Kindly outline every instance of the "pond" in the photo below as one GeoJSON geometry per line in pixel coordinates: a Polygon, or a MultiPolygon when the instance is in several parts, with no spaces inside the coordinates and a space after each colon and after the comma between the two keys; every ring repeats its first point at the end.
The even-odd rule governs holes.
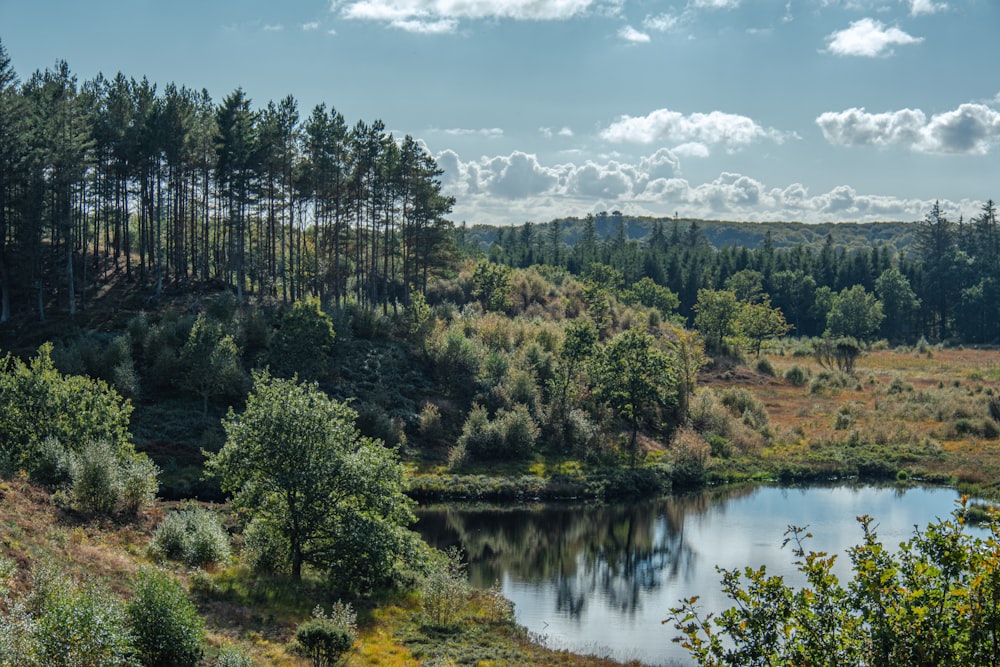
{"type": "Polygon", "coordinates": [[[780,547],[788,525],[807,526],[813,535],[806,548],[840,554],[836,571],[843,581],[851,572],[845,549],[861,541],[862,532],[855,517],[870,514],[884,544],[894,547],[937,518],[945,518],[953,511],[958,494],[950,489],[855,486],[792,488],[758,487],[716,490],[624,505],[532,505],[509,508],[450,506],[420,509],[416,528],[431,545],[442,548],[457,544],[466,555],[471,584],[484,589],[499,581],[505,595],[515,603],[516,619],[549,646],[624,660],[637,659],[651,665],[691,665],[686,652],[671,642],[677,631],[661,622],[680,599],[698,595],[706,610],[720,611],[731,605],[720,590],[720,577],[715,569],[766,565],[770,574],[781,574],[794,583],[800,581],[790,549],[780,547]]]}

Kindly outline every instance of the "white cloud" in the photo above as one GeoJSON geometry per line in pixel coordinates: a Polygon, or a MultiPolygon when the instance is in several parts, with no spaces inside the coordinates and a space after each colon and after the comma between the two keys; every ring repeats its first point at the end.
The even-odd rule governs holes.
{"type": "Polygon", "coordinates": [[[698,142],[688,142],[672,148],[674,153],[681,156],[688,157],[706,158],[710,156],[710,149],[705,144],[698,142]]]}
{"type": "Polygon", "coordinates": [[[642,32],[636,29],[630,25],[626,25],[619,30],[618,33],[619,38],[632,43],[647,43],[651,41],[650,35],[642,32]]]}
{"type": "Polygon", "coordinates": [[[914,37],[895,27],[887,27],[879,21],[869,18],[864,18],[851,23],[849,28],[835,32],[827,37],[828,43],[827,51],[836,55],[847,56],[876,57],[884,54],[890,56],[893,52],[891,46],[915,44],[922,42],[924,38],[914,37]]]}
{"type": "Polygon", "coordinates": [[[445,134],[451,136],[479,136],[489,138],[498,138],[504,135],[503,129],[499,128],[485,128],[477,129],[455,128],[440,130],[445,134]]]}
{"type": "Polygon", "coordinates": [[[559,130],[558,135],[561,137],[570,138],[574,136],[574,132],[571,128],[564,126],[559,130]]]}
{"type": "Polygon", "coordinates": [[[284,26],[280,24],[265,24],[262,29],[267,32],[279,32],[283,30],[284,26]]]}
{"type": "Polygon", "coordinates": [[[741,0],[692,0],[691,5],[696,8],[719,9],[733,9],[737,7],[741,4],[741,0]]]}
{"type": "Polygon", "coordinates": [[[933,14],[942,11],[947,10],[948,6],[945,2],[935,2],[932,0],[906,0],[910,5],[910,12],[911,16],[917,16],[927,14],[933,14]]]}
{"type": "Polygon", "coordinates": [[[665,32],[677,27],[680,22],[680,17],[667,13],[654,16],[647,16],[643,21],[643,25],[646,29],[661,32],[665,32]]]}
{"type": "Polygon", "coordinates": [[[839,112],[827,112],[815,119],[828,143],[845,146],[904,147],[917,152],[984,155],[1000,142],[1000,112],[982,104],[963,104],[954,110],[934,115],[928,120],[923,111],[912,109],[872,114],[862,109],[854,108],[839,112]]]}
{"type": "Polygon", "coordinates": [[[304,23],[300,26],[303,31],[314,31],[320,28],[320,23],[316,21],[304,23]]]}
{"type": "Polygon", "coordinates": [[[648,144],[656,142],[665,142],[679,144],[694,143],[724,145],[732,150],[765,138],[781,142],[787,137],[776,130],[764,128],[748,117],[716,111],[687,115],[667,109],[658,109],[644,116],[635,117],[624,115],[600,132],[600,136],[605,140],[617,143],[629,143],[648,144]]]}
{"type": "Polygon", "coordinates": [[[606,6],[617,6],[614,0],[332,0],[331,11],[338,11],[344,18],[381,22],[402,30],[427,33],[442,33],[455,31],[460,20],[484,20],[503,19],[533,21],[566,20],[606,6]]]}
{"type": "MultiPolygon", "coordinates": [[[[801,182],[773,188],[747,174],[724,172],[711,181],[695,184],[679,176],[679,160],[674,152],[662,149],[633,163],[611,160],[545,165],[536,156],[517,151],[505,156],[487,157],[465,162],[453,151],[444,151],[436,156],[438,166],[443,169],[442,182],[446,193],[458,197],[453,219],[495,224],[520,224],[526,220],[543,221],[568,215],[578,215],[615,208],[635,215],[670,215],[679,210],[683,215],[711,219],[745,220],[852,221],[918,220],[922,218],[933,201],[862,193],[847,184],[813,196],[801,182]]],[[[977,211],[981,203],[972,201],[940,202],[947,210],[977,211]]]]}

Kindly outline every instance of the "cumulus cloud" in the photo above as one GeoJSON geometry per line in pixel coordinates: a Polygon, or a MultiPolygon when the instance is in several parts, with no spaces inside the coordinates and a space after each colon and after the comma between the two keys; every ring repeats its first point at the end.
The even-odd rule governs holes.
{"type": "Polygon", "coordinates": [[[626,25],[619,30],[618,33],[619,38],[632,43],[647,43],[651,41],[651,38],[649,34],[641,32],[630,25],[626,25]]]}
{"type": "Polygon", "coordinates": [[[963,104],[954,110],[934,115],[929,120],[921,110],[907,109],[883,113],[869,113],[862,109],[854,108],[839,112],[826,112],[815,120],[829,143],[844,146],[905,147],[917,152],[984,155],[1000,142],[1000,112],[982,104],[963,104]]]}
{"type": "Polygon", "coordinates": [[[531,21],[565,20],[579,16],[608,4],[614,4],[612,0],[466,0],[459,2],[452,0],[332,0],[331,9],[340,13],[344,18],[380,22],[402,30],[427,33],[454,32],[460,20],[503,19],[531,21]]]}
{"type": "Polygon", "coordinates": [[[668,109],[658,109],[644,116],[635,117],[624,115],[600,132],[600,136],[605,140],[617,143],[629,143],[648,144],[656,142],[666,142],[678,144],[698,143],[704,146],[711,145],[722,145],[734,150],[762,139],[769,139],[781,143],[787,136],[777,130],[764,128],[748,117],[716,111],[687,115],[668,109]]]}
{"type": "Polygon", "coordinates": [[[917,16],[927,14],[933,14],[947,9],[948,5],[943,2],[935,2],[932,0],[907,0],[910,6],[910,12],[911,16],[917,16]]]}
{"type": "Polygon", "coordinates": [[[888,27],[879,21],[869,18],[864,18],[854,22],[846,29],[832,33],[827,38],[828,43],[827,50],[835,55],[846,56],[875,57],[882,55],[892,55],[892,46],[915,44],[922,42],[922,38],[912,36],[896,27],[888,27]]]}
{"type": "MultiPolygon", "coordinates": [[[[814,195],[800,182],[774,188],[747,174],[724,172],[712,180],[697,185],[680,176],[678,155],[665,148],[631,163],[613,160],[545,165],[534,155],[516,151],[508,155],[464,161],[451,149],[436,155],[445,193],[458,197],[453,219],[496,224],[519,224],[527,220],[543,221],[567,215],[578,215],[615,208],[635,215],[670,215],[679,210],[684,216],[736,220],[858,221],[922,219],[933,201],[862,193],[847,184],[814,195]]],[[[940,202],[947,209],[978,211],[978,202],[940,202]]]]}
{"type": "Polygon", "coordinates": [[[574,132],[571,128],[564,126],[559,130],[558,135],[561,137],[570,138],[574,136],[574,132]]]}

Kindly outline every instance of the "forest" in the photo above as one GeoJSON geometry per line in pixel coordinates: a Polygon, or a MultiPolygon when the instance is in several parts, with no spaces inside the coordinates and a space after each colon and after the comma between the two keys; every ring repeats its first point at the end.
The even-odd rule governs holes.
{"type": "MultiPolygon", "coordinates": [[[[454,223],[438,166],[419,139],[393,137],[379,120],[352,125],[325,104],[301,118],[293,97],[255,107],[240,87],[216,103],[208,93],[118,75],[79,82],[65,61],[20,80],[0,43],[0,351],[0,516],[7,527],[0,557],[0,664],[350,664],[475,663],[503,653],[512,664],[608,664],[603,660],[545,651],[520,629],[500,591],[469,588],[459,554],[434,552],[411,530],[415,500],[629,499],[714,484],[842,478],[945,484],[991,498],[1000,493],[1000,403],[992,385],[1000,375],[987,347],[1000,341],[1000,238],[992,199],[971,220],[953,219],[936,203],[920,221],[862,225],[759,224],[628,217],[617,211],[503,228],[454,223]]],[[[738,664],[690,600],[673,613],[694,654],[703,635],[715,643],[695,656],[707,664],[738,664]]],[[[749,638],[755,655],[821,655],[827,646],[749,638]]],[[[827,618],[805,597],[782,609],[789,628],[827,618]]],[[[854,657],[870,653],[848,637],[858,626],[840,616],[835,648],[854,657]]],[[[914,648],[895,626],[885,633],[887,665],[914,648]]],[[[804,571],[822,579],[828,572],[800,547],[804,571]]],[[[982,636],[979,615],[962,636],[982,636]]],[[[981,548],[953,539],[971,559],[981,548]]],[[[738,576],[727,583],[739,598],[738,576]]]]}

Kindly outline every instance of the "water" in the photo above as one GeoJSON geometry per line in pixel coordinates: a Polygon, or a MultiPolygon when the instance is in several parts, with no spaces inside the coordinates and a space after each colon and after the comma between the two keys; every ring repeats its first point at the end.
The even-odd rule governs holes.
{"type": "Polygon", "coordinates": [[[781,574],[794,583],[800,581],[790,548],[780,548],[788,525],[807,526],[814,537],[806,543],[807,549],[840,554],[835,571],[844,581],[851,572],[845,549],[861,541],[862,532],[855,517],[870,514],[885,545],[896,546],[935,519],[947,517],[955,507],[957,493],[949,489],[856,487],[841,486],[794,489],[763,487],[711,491],[626,505],[536,505],[511,508],[448,506],[420,510],[417,529],[431,545],[442,548],[457,544],[467,556],[471,584],[484,588],[500,581],[505,595],[515,603],[516,619],[551,647],[659,665],[691,665],[688,654],[670,641],[677,634],[671,624],[661,624],[680,599],[698,595],[705,609],[719,611],[732,605],[721,592],[716,566],[726,568],[767,565],[769,574],[781,574]]]}

